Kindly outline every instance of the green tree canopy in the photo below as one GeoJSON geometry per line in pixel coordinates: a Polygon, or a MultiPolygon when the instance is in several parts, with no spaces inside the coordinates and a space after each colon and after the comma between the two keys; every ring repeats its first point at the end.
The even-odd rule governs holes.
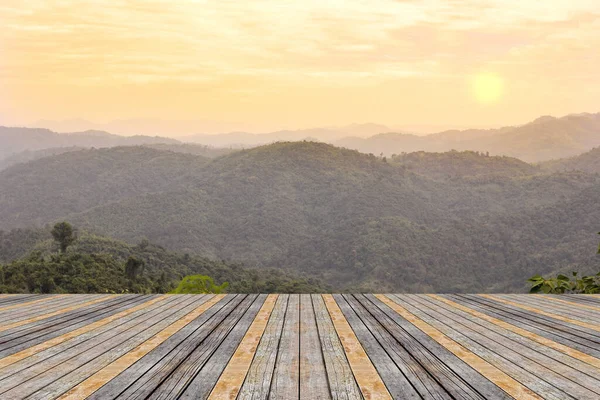
{"type": "Polygon", "coordinates": [[[216,285],[211,277],[202,275],[191,275],[183,278],[176,289],[170,292],[172,294],[202,294],[209,293],[218,294],[224,292],[229,285],[228,282],[224,282],[221,286],[216,285]]]}
{"type": "Polygon", "coordinates": [[[68,222],[64,221],[54,225],[51,233],[55,241],[58,243],[61,253],[65,253],[67,249],[76,239],[76,235],[74,230],[72,226],[68,222]]]}

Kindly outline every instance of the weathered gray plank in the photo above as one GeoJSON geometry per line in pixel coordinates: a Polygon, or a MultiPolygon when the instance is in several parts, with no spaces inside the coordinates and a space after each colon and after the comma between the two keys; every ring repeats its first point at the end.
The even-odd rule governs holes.
{"type": "Polygon", "coordinates": [[[597,311],[580,307],[574,306],[561,302],[543,299],[537,296],[527,295],[496,295],[498,297],[512,301],[518,304],[522,304],[527,306],[536,308],[559,315],[559,316],[595,324],[600,324],[600,311],[597,311]]]}
{"type": "Polygon", "coordinates": [[[299,399],[299,360],[300,356],[299,341],[300,320],[299,317],[299,295],[290,295],[287,312],[285,318],[283,333],[280,343],[275,369],[271,384],[270,398],[277,399],[299,399]]]}
{"type": "Polygon", "coordinates": [[[285,317],[288,306],[289,295],[285,294],[279,296],[259,344],[245,380],[238,395],[238,400],[264,400],[268,399],[269,392],[275,367],[279,346],[282,335],[285,317]]]}
{"type": "MultiPolygon", "coordinates": [[[[223,342],[256,299],[256,295],[246,295],[240,303],[236,305],[229,314],[214,326],[207,336],[197,343],[182,343],[177,349],[185,357],[171,360],[167,367],[162,370],[162,374],[156,374],[154,379],[148,382],[129,398],[136,399],[171,400],[176,399],[182,394],[193,379],[202,369],[213,354],[223,342]]],[[[212,385],[206,387],[200,382],[201,390],[210,392],[212,385]]],[[[211,382],[204,382],[205,385],[211,382]]]]}
{"type": "Polygon", "coordinates": [[[491,383],[477,371],[463,361],[412,324],[403,318],[379,300],[372,296],[366,297],[361,295],[356,297],[369,311],[395,338],[398,342],[408,349],[411,353],[452,396],[465,399],[508,398],[507,394],[491,383]]]}
{"type": "Polygon", "coordinates": [[[105,303],[96,304],[76,310],[76,312],[63,314],[56,319],[51,318],[37,322],[39,323],[25,325],[25,329],[13,333],[0,338],[0,358],[45,341],[89,324],[95,321],[129,308],[154,296],[128,296],[122,298],[118,297],[105,303]]]}
{"type": "Polygon", "coordinates": [[[315,315],[316,325],[324,360],[331,396],[335,400],[347,400],[362,399],[363,397],[357,384],[348,361],[343,347],[333,325],[331,318],[325,305],[322,296],[314,294],[312,298],[313,307],[315,315]]]}
{"type": "Polygon", "coordinates": [[[453,398],[433,378],[426,369],[421,366],[408,351],[393,338],[371,315],[367,313],[362,306],[353,300],[351,304],[346,300],[350,297],[339,295],[334,295],[335,300],[385,384],[389,392],[394,399],[417,399],[424,398],[445,400],[453,398]]]}
{"type": "Polygon", "coordinates": [[[237,348],[267,297],[267,295],[262,294],[257,297],[245,313],[236,323],[219,346],[199,372],[191,381],[189,385],[178,399],[185,400],[200,399],[207,398],[237,348]]]}
{"type": "MultiPolygon", "coordinates": [[[[64,361],[83,353],[97,345],[105,342],[113,337],[118,335],[137,325],[159,313],[174,307],[179,307],[179,304],[185,299],[173,297],[158,302],[146,309],[139,310],[103,326],[72,338],[64,342],[29,356],[17,362],[0,369],[0,382],[7,377],[25,369],[29,369],[26,373],[32,377],[57,365],[64,361]]],[[[21,376],[21,380],[29,379],[25,376],[21,376]]]]}
{"type": "Polygon", "coordinates": [[[165,341],[91,395],[88,399],[125,398],[135,398],[143,391],[143,387],[146,383],[153,385],[154,379],[159,381],[167,375],[171,362],[175,365],[188,355],[181,350],[186,349],[191,350],[205,338],[209,335],[212,330],[240,303],[244,296],[236,295],[228,295],[223,299],[215,304],[165,341]]]}
{"type": "Polygon", "coordinates": [[[311,298],[310,294],[302,294],[300,297],[300,365],[299,369],[300,385],[300,399],[329,399],[331,398],[325,366],[311,298]]]}
{"type": "Polygon", "coordinates": [[[559,323],[553,323],[547,319],[543,319],[530,313],[503,307],[497,303],[492,302],[480,297],[468,295],[444,295],[444,297],[456,302],[478,310],[484,313],[531,331],[589,354],[600,354],[599,349],[600,344],[594,337],[570,328],[559,323]]]}
{"type": "Polygon", "coordinates": [[[541,354],[536,355],[534,351],[518,343],[500,337],[492,331],[485,332],[486,328],[478,325],[449,311],[443,312],[443,308],[438,309],[418,303],[418,299],[403,295],[401,301],[397,296],[395,300],[445,334],[485,360],[492,364],[545,398],[562,399],[570,395],[576,398],[583,398],[597,395],[585,387],[566,378],[563,375],[585,382],[593,379],[589,377],[579,380],[577,371],[541,354]],[[555,372],[552,367],[561,373],[555,372]],[[544,361],[548,367],[543,366],[544,361]]]}
{"type": "MultiPolygon", "coordinates": [[[[157,315],[114,337],[106,342],[87,351],[80,356],[68,360],[38,376],[33,380],[24,383],[12,390],[16,393],[26,393],[30,399],[46,399],[59,396],[87,378],[94,373],[145,341],[192,310],[194,305],[184,311],[180,310],[166,310],[164,314],[157,315]]],[[[206,301],[202,298],[201,302],[206,301]]]]}

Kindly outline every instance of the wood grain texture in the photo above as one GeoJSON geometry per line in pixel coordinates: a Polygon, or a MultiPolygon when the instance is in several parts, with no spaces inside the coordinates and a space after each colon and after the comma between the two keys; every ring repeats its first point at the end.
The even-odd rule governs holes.
{"type": "Polygon", "coordinates": [[[594,323],[585,322],[571,318],[569,318],[550,312],[544,310],[538,307],[531,307],[521,302],[517,302],[499,297],[499,296],[483,294],[480,296],[497,301],[501,303],[512,305],[516,307],[521,308],[528,311],[533,312],[549,317],[572,324],[580,326],[588,329],[593,330],[600,332],[600,324],[594,323]]]}
{"type": "Polygon", "coordinates": [[[260,340],[260,342],[253,355],[253,359],[237,397],[240,400],[247,400],[268,399],[279,347],[283,331],[285,317],[288,306],[289,294],[283,294],[278,296],[277,301],[272,311],[265,329],[260,340]]]}
{"type": "Polygon", "coordinates": [[[512,324],[507,323],[499,319],[487,315],[478,311],[442,297],[440,295],[430,295],[430,297],[462,311],[470,314],[476,317],[494,324],[498,326],[539,343],[544,346],[561,352],[581,361],[588,363],[596,368],[600,368],[600,359],[594,357],[565,345],[561,344],[542,336],[512,324]]]}
{"type": "Polygon", "coordinates": [[[512,378],[504,372],[495,367],[449,338],[441,332],[409,312],[403,307],[392,301],[389,297],[382,295],[374,295],[380,300],[415,326],[462,360],[464,361],[492,382],[516,399],[542,399],[538,395],[512,378]]]}
{"type": "Polygon", "coordinates": [[[94,392],[110,380],[115,377],[145,355],[165,341],[208,309],[222,299],[225,295],[216,295],[202,304],[193,311],[158,333],[150,339],[141,344],[137,347],[94,374],[58,398],[62,399],[78,399],[85,398],[94,392]]]}
{"type": "Polygon", "coordinates": [[[315,315],[316,325],[323,356],[331,397],[335,400],[350,400],[363,398],[341,343],[321,295],[312,295],[312,302],[315,315]]]}
{"type": "Polygon", "coordinates": [[[209,396],[209,399],[219,400],[232,399],[236,399],[247,375],[264,332],[267,326],[273,310],[277,301],[278,295],[273,294],[268,297],[233,355],[209,396]]]}
{"type": "Polygon", "coordinates": [[[0,398],[39,400],[62,398],[99,400],[108,399],[236,399],[245,400],[270,399],[462,399],[545,398],[554,400],[600,398],[600,328],[600,303],[599,295],[418,295],[414,294],[384,295],[254,295],[116,295],[96,294],[92,295],[0,295],[0,398]]]}
{"type": "Polygon", "coordinates": [[[104,296],[72,306],[64,308],[59,309],[50,313],[41,315],[27,319],[12,323],[0,326],[0,332],[6,331],[13,328],[22,326],[27,324],[32,323],[57,315],[78,309],[87,306],[105,301],[118,295],[110,295],[108,296],[104,296]]]}
{"type": "Polygon", "coordinates": [[[269,398],[278,399],[298,399],[300,392],[299,386],[300,382],[299,378],[300,360],[300,295],[290,295],[281,339],[279,346],[275,368],[272,379],[269,398]]]}
{"type": "Polygon", "coordinates": [[[343,314],[332,295],[324,294],[323,299],[328,310],[334,326],[345,352],[359,387],[364,398],[368,400],[373,399],[390,399],[392,398],[384,383],[374,367],[355,334],[343,314]]]}

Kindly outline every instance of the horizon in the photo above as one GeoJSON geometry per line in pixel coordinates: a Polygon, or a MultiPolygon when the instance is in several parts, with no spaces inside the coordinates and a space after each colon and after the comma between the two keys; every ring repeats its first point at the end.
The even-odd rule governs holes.
{"type": "Polygon", "coordinates": [[[101,5],[93,2],[49,1],[20,2],[11,0],[0,7],[0,17],[5,33],[1,39],[0,122],[5,125],[35,126],[57,128],[81,118],[91,127],[109,125],[108,131],[121,134],[157,134],[174,137],[200,133],[211,134],[238,131],[257,133],[345,125],[365,121],[422,134],[452,129],[488,128],[521,125],[542,115],[563,115],[594,110],[600,102],[600,51],[600,15],[594,0],[558,1],[550,8],[539,2],[456,2],[402,2],[381,0],[367,4],[353,0],[340,4],[316,2],[298,4],[267,1],[238,4],[184,1],[173,6],[163,1],[101,5]],[[156,131],[156,121],[164,122],[156,131]]]}

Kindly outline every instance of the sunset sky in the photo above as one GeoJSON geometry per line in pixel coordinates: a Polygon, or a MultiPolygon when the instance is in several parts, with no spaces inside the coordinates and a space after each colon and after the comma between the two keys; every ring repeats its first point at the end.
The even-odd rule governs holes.
{"type": "Polygon", "coordinates": [[[142,133],[175,134],[236,130],[263,131],[374,122],[400,128],[425,130],[449,127],[486,127],[524,123],[539,116],[600,111],[600,2],[596,0],[437,0],[423,1],[381,0],[260,0],[256,1],[128,0],[47,0],[43,1],[1,0],[0,9],[0,125],[36,125],[41,120],[83,119],[100,124],[114,121],[142,133]],[[171,132],[152,132],[148,120],[171,121],[171,132]]]}

